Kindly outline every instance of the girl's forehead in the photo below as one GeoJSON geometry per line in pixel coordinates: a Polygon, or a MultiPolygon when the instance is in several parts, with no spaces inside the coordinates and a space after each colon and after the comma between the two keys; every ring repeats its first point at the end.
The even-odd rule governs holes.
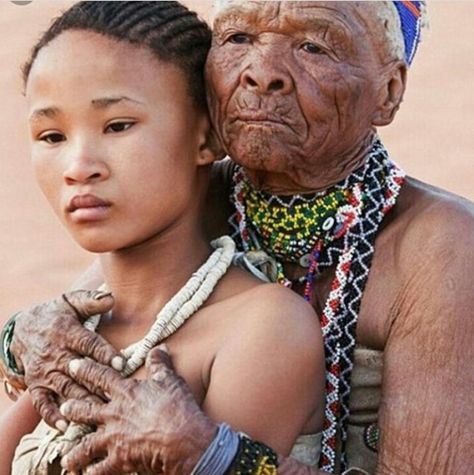
{"type": "Polygon", "coordinates": [[[125,41],[121,41],[90,31],[71,31],[63,33],[41,49],[32,67],[26,87],[27,100],[36,102],[45,100],[65,104],[71,104],[86,100],[88,104],[97,97],[129,97],[150,107],[165,103],[166,97],[178,97],[186,96],[187,86],[184,76],[178,67],[158,60],[147,47],[133,45],[125,41]]]}
{"type": "MultiPolygon", "coordinates": [[[[91,31],[75,30],[69,30],[61,34],[40,50],[36,59],[33,64],[27,86],[33,78],[48,76],[49,80],[59,84],[63,79],[72,77],[102,80],[111,84],[116,84],[122,82],[128,82],[138,88],[148,88],[149,84],[158,84],[174,72],[178,77],[180,73],[179,68],[158,60],[146,46],[137,46],[125,41],[118,40],[91,31]]],[[[84,86],[88,85],[84,81],[84,86]]]]}
{"type": "Polygon", "coordinates": [[[98,68],[102,66],[108,67],[121,65],[125,66],[131,62],[135,63],[142,62],[146,66],[152,66],[156,59],[146,46],[133,45],[126,41],[120,40],[91,31],[83,30],[67,30],[55,38],[40,50],[37,57],[34,62],[32,69],[39,63],[43,68],[45,64],[62,64],[68,67],[72,67],[79,63],[89,63],[93,64],[98,68]],[[63,60],[63,56],[67,56],[67,61],[63,60]]]}

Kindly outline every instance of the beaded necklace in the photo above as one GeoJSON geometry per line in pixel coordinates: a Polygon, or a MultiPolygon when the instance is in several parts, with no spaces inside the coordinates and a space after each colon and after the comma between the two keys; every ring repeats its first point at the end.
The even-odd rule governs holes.
{"type": "MultiPolygon", "coordinates": [[[[228,236],[223,236],[210,243],[215,249],[204,264],[194,273],[186,283],[159,312],[148,333],[142,339],[122,350],[121,352],[125,360],[125,366],[122,372],[123,376],[128,377],[144,364],[146,357],[150,350],[163,340],[175,332],[202,306],[209,297],[219,281],[226,273],[231,264],[235,251],[235,242],[228,236]]],[[[33,456],[29,473],[49,473],[48,467],[54,460],[67,454],[84,436],[92,431],[92,427],[71,423],[64,434],[51,428],[33,456]]],[[[83,325],[91,331],[95,331],[100,321],[100,315],[91,316],[83,325]]],[[[107,290],[104,285],[99,290],[107,290]]]]}
{"type": "Polygon", "coordinates": [[[306,283],[305,299],[311,301],[309,293],[312,289],[311,283],[317,270],[317,264],[321,251],[331,243],[341,238],[360,216],[363,202],[362,197],[362,183],[356,182],[347,187],[336,187],[326,192],[316,193],[312,195],[296,195],[289,197],[268,194],[254,189],[245,174],[244,170],[239,168],[234,174],[234,201],[242,246],[246,253],[254,248],[271,250],[271,254],[276,260],[277,273],[276,282],[291,288],[293,282],[286,277],[283,268],[283,262],[296,262],[309,270],[304,278],[297,281],[306,283]]]}
{"type": "Polygon", "coordinates": [[[266,252],[269,259],[275,260],[278,270],[275,280],[287,286],[295,284],[284,277],[283,262],[296,262],[308,269],[305,276],[297,282],[304,283],[304,298],[312,303],[314,277],[336,264],[335,276],[320,319],[324,339],[326,363],[326,404],[320,468],[332,474],[336,468],[338,433],[341,440],[341,470],[345,469],[347,463],[345,451],[349,410],[350,380],[353,365],[352,358],[355,345],[356,325],[364,288],[368,277],[374,250],[374,241],[383,218],[394,205],[404,180],[404,173],[389,157],[379,139],[375,139],[364,165],[341,182],[322,194],[307,196],[298,195],[290,199],[270,195],[254,190],[242,169],[238,167],[234,174],[234,187],[232,198],[236,210],[229,221],[234,230],[234,239],[248,257],[255,251],[266,252]],[[285,223],[280,226],[278,219],[285,223]]]}

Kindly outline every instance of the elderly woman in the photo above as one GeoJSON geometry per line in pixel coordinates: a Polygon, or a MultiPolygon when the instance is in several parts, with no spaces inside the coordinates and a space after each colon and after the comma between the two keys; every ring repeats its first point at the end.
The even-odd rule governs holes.
{"type": "MultiPolygon", "coordinates": [[[[246,454],[254,449],[236,433],[231,441],[221,440],[215,426],[199,411],[188,390],[156,352],[153,357],[154,378],[161,380],[162,394],[146,406],[121,408],[126,404],[125,383],[112,369],[88,361],[73,365],[75,382],[112,395],[105,416],[101,413],[101,440],[90,439],[62,461],[69,468],[84,467],[120,443],[120,455],[106,456],[99,474],[118,473],[128,462],[139,430],[133,426],[134,418],[160,413],[159,425],[143,433],[142,458],[164,462],[167,473],[179,473],[179,460],[194,460],[196,473],[257,473],[306,474],[359,469],[378,474],[468,474],[472,469],[472,415],[467,403],[473,385],[462,363],[474,358],[471,340],[473,318],[474,205],[462,199],[403,175],[376,136],[376,127],[391,124],[404,95],[407,71],[418,45],[422,14],[420,2],[287,2],[225,1],[219,6],[207,71],[211,117],[225,149],[238,166],[216,168],[214,194],[209,198],[210,230],[224,230],[228,213],[242,252],[237,260],[255,274],[290,286],[311,302],[320,315],[326,350],[327,388],[326,417],[320,471],[281,456],[275,464],[258,454],[249,459],[246,454]],[[191,419],[196,435],[193,443],[182,444],[182,418],[191,419]],[[221,206],[226,192],[232,197],[229,210],[221,206]],[[217,468],[225,453],[228,463],[217,468]]],[[[94,424],[98,419],[83,402],[68,402],[60,415],[50,395],[72,396],[75,389],[58,387],[49,376],[55,367],[36,349],[54,343],[66,360],[76,353],[88,355],[108,365],[117,355],[111,348],[79,328],[66,337],[53,329],[62,321],[78,318],[58,300],[18,316],[9,355],[23,367],[30,391],[46,387],[36,404],[51,425],[65,419],[94,424]]],[[[74,304],[81,319],[91,312],[86,294],[75,294],[74,304]]],[[[146,391],[146,382],[136,382],[134,392],[146,391]]]]}

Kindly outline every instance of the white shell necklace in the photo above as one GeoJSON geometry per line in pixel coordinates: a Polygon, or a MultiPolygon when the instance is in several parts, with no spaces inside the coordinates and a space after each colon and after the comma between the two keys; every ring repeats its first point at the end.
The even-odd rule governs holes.
{"type": "MultiPolygon", "coordinates": [[[[191,277],[187,282],[162,309],[157,315],[156,319],[146,336],[139,341],[122,350],[122,354],[126,361],[122,376],[129,376],[144,364],[147,355],[151,349],[164,339],[178,330],[206,301],[219,281],[225,274],[232,262],[235,251],[235,242],[228,236],[223,236],[210,243],[215,250],[206,261],[191,277]]],[[[81,439],[85,435],[91,431],[90,427],[82,425],[71,423],[64,434],[54,429],[50,429],[32,459],[30,473],[41,474],[49,473],[48,468],[57,458],[66,455],[81,439]]],[[[100,321],[100,315],[95,315],[87,320],[84,326],[91,331],[95,331],[100,321]]],[[[106,290],[105,286],[101,286],[101,290],[106,290]]]]}
{"type": "MultiPolygon", "coordinates": [[[[211,242],[215,250],[201,267],[194,273],[184,286],[170,300],[157,315],[155,321],[147,334],[141,340],[130,345],[121,351],[126,361],[122,374],[127,377],[132,374],[144,364],[146,357],[150,350],[163,340],[178,330],[204,303],[209,297],[220,279],[224,276],[232,262],[235,251],[235,242],[228,236],[223,236],[211,242]]],[[[95,331],[100,321],[100,314],[89,318],[84,326],[90,330],[95,331]]],[[[100,290],[107,290],[103,286],[100,290]]]]}

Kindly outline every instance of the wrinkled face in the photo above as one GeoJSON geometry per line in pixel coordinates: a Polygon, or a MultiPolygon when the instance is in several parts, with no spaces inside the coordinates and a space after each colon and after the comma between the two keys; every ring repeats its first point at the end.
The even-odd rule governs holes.
{"type": "Polygon", "coordinates": [[[106,252],[129,247],[147,240],[174,225],[195,210],[199,156],[200,143],[207,132],[208,121],[205,115],[197,112],[188,94],[184,76],[176,66],[158,61],[146,48],[137,47],[90,32],[72,31],[63,33],[40,51],[29,76],[26,92],[28,102],[33,164],[40,187],[55,211],[81,246],[93,252],[106,252]]]}
{"type": "Polygon", "coordinates": [[[378,105],[379,91],[384,79],[384,64],[387,60],[384,42],[379,40],[384,33],[377,24],[369,2],[283,2],[229,1],[217,16],[214,27],[214,39],[207,65],[207,75],[211,116],[226,150],[234,160],[249,169],[282,172],[293,169],[326,169],[334,157],[352,153],[371,133],[378,105]]]}

